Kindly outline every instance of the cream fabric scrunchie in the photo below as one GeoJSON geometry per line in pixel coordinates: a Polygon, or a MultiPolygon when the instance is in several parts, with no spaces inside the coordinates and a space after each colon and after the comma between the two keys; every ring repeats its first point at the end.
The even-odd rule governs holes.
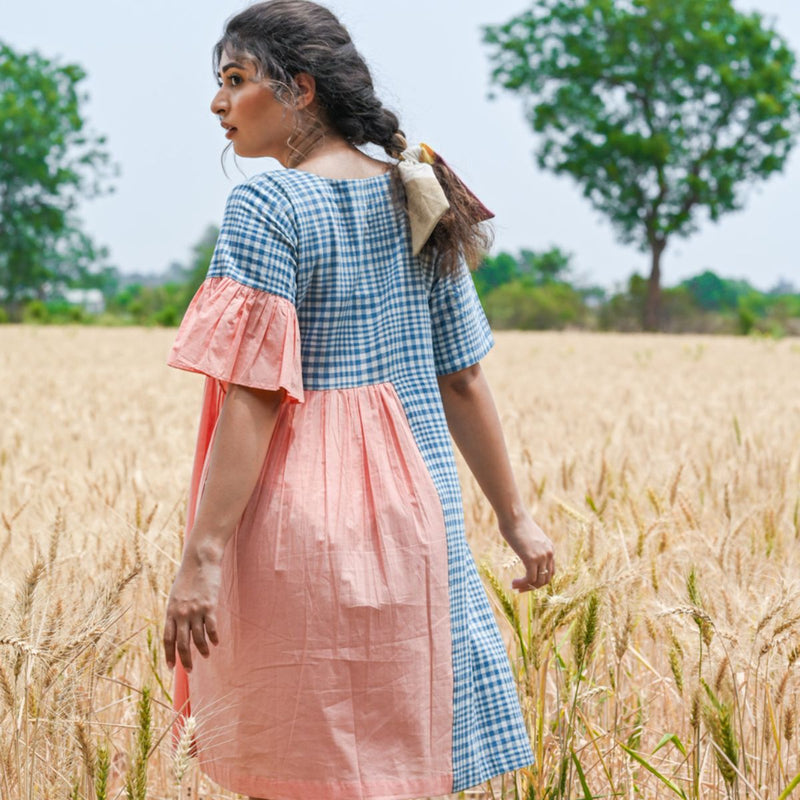
{"type": "Polygon", "coordinates": [[[413,255],[418,256],[438,222],[449,208],[450,204],[434,172],[433,165],[436,155],[428,145],[422,143],[402,151],[399,157],[398,169],[405,189],[410,223],[413,255]]]}

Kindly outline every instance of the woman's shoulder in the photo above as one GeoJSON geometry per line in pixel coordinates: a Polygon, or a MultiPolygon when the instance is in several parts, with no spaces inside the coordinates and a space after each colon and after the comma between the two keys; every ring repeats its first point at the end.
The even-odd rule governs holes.
{"type": "Polygon", "coordinates": [[[290,218],[296,222],[310,213],[318,216],[326,209],[326,189],[319,176],[303,171],[284,168],[266,171],[252,176],[235,187],[230,193],[229,202],[250,201],[268,215],[280,215],[290,218]]]}
{"type": "Polygon", "coordinates": [[[259,200],[285,208],[292,208],[292,195],[291,188],[281,176],[281,169],[257,174],[238,184],[232,189],[229,195],[230,200],[246,199],[259,200]]]}
{"type": "Polygon", "coordinates": [[[225,218],[232,222],[246,220],[253,222],[269,222],[273,225],[278,223],[288,230],[296,229],[300,215],[298,205],[302,204],[297,197],[297,193],[280,169],[261,173],[251,176],[231,189],[226,202],[225,218]]]}

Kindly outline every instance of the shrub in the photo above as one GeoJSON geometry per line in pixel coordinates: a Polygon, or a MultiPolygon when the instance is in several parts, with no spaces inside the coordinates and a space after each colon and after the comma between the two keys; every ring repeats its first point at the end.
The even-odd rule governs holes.
{"type": "Polygon", "coordinates": [[[40,300],[30,300],[25,305],[23,311],[23,321],[27,323],[45,324],[50,321],[50,313],[45,303],[40,300]]]}
{"type": "Polygon", "coordinates": [[[598,311],[598,326],[601,330],[636,331],[642,330],[645,298],[647,291],[647,280],[639,274],[635,273],[630,276],[627,291],[614,294],[598,311]]]}
{"type": "Polygon", "coordinates": [[[180,323],[181,315],[177,308],[173,304],[168,304],[153,315],[155,320],[158,325],[166,327],[175,327],[180,323]]]}
{"type": "Polygon", "coordinates": [[[585,318],[586,310],[580,294],[569,285],[556,283],[540,286],[531,286],[520,280],[516,280],[498,287],[487,294],[484,302],[486,313],[492,326],[501,329],[539,330],[544,329],[562,329],[570,325],[580,324],[585,318]]]}

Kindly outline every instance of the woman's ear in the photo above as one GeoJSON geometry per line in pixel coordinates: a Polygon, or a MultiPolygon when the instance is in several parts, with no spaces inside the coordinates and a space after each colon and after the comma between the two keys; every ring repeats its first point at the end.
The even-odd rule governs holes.
{"type": "Polygon", "coordinates": [[[296,109],[303,109],[313,102],[316,94],[316,86],[314,77],[308,73],[300,72],[295,75],[293,79],[298,91],[296,102],[296,109]]]}

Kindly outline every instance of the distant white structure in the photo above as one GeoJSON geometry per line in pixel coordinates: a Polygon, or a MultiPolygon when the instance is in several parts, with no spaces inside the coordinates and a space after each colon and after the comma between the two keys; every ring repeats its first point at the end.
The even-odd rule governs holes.
{"type": "Polygon", "coordinates": [[[70,305],[81,307],[86,313],[97,314],[102,313],[105,309],[105,300],[101,290],[96,288],[88,289],[70,288],[61,291],[62,296],[70,305]]]}

